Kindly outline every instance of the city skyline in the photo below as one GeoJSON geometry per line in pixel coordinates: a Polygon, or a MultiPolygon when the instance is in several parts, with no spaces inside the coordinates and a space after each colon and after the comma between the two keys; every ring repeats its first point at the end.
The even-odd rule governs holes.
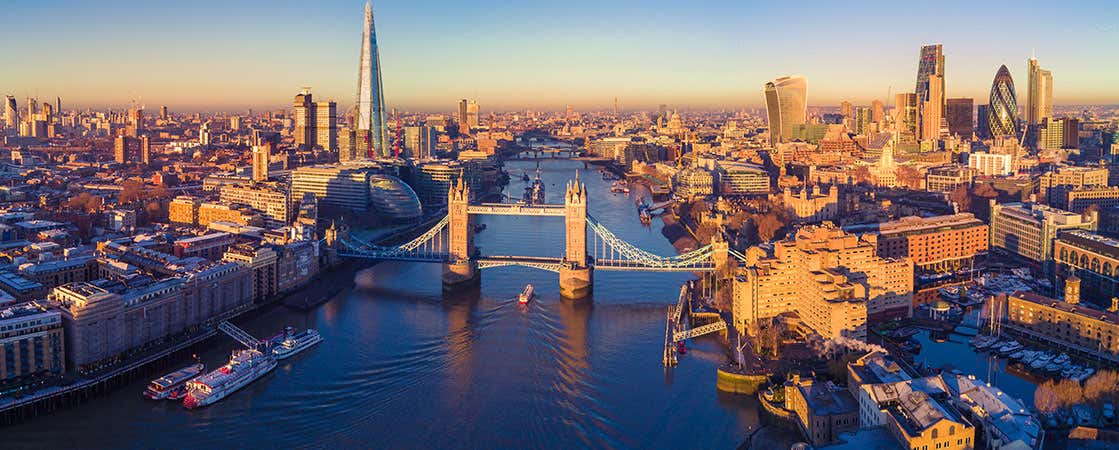
{"type": "MultiPolygon", "coordinates": [[[[791,12],[769,4],[748,8],[726,4],[723,14],[713,15],[682,5],[653,5],[646,10],[622,3],[575,5],[505,5],[495,16],[487,5],[468,6],[381,1],[376,3],[386,107],[408,110],[451,111],[459,98],[476,98],[485,110],[548,109],[609,109],[616,96],[623,110],[648,109],[663,103],[698,109],[764,107],[763,83],[787,73],[803,73],[813,86],[808,95],[810,106],[831,106],[845,100],[865,106],[875,98],[891,104],[893,94],[909,91],[917,64],[917,47],[941,43],[946,57],[946,97],[984,98],[993,72],[1004,63],[1016,79],[1026,80],[1027,60],[1033,54],[1056,76],[1053,98],[1055,105],[1119,103],[1119,88],[1106,82],[1111,62],[1099,57],[1116,39],[1115,28],[1100,16],[1071,11],[1041,3],[1009,11],[986,5],[968,5],[967,13],[943,13],[929,17],[946,21],[935,33],[895,29],[889,24],[922,13],[920,6],[876,4],[844,7],[846,21],[831,22],[827,11],[839,6],[823,4],[791,12]],[[1004,33],[985,32],[986,18],[996,13],[1013,26],[1004,33]],[[1057,41],[1029,31],[1044,27],[1067,38],[1057,41]],[[446,39],[446,29],[462,28],[461,38],[446,39]]],[[[254,4],[221,5],[222,14],[214,14],[216,3],[182,4],[169,21],[165,7],[134,2],[97,5],[61,1],[44,4],[19,3],[8,7],[15,17],[26,18],[0,32],[5,42],[20,42],[0,72],[3,94],[48,98],[60,96],[69,107],[121,107],[136,99],[152,108],[159,104],[186,111],[280,108],[299,86],[311,86],[321,98],[336,100],[347,111],[353,96],[356,13],[365,2],[336,2],[307,12],[294,5],[271,5],[265,11],[254,4]],[[66,25],[42,39],[21,39],[44,22],[66,25]],[[96,35],[98,46],[65,45],[96,35]],[[201,30],[186,43],[173,37],[201,30]],[[153,39],[134,39],[135,34],[151,34],[153,39]]]]}

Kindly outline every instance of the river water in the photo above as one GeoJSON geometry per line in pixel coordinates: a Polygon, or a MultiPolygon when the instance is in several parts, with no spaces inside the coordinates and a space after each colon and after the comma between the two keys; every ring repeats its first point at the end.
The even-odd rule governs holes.
{"type": "MultiPolygon", "coordinates": [[[[375,287],[357,290],[351,282],[335,299],[307,312],[279,306],[237,324],[259,337],[271,335],[286,325],[317,328],[326,338],[319,346],[280,363],[275,372],[206,409],[186,412],[178,403],[145,401],[139,396],[147,382],[141,379],[89,402],[2,429],[4,447],[159,448],[211,448],[231,446],[254,448],[710,448],[736,448],[759,422],[755,399],[722,394],[715,389],[715,369],[725,358],[720,346],[712,339],[697,339],[675,369],[663,369],[661,359],[666,309],[690,274],[611,272],[596,273],[593,300],[575,303],[559,299],[556,274],[519,267],[486,269],[479,289],[447,296],[441,292],[439,265],[412,263],[382,263],[371,268],[375,287]],[[521,307],[515,298],[526,282],[536,286],[537,298],[521,307]]],[[[562,203],[564,183],[579,169],[591,195],[589,213],[619,236],[650,252],[669,256],[675,251],[660,233],[660,221],[648,228],[641,225],[631,198],[612,193],[596,171],[574,161],[546,160],[540,162],[549,203],[562,203]]],[[[488,227],[475,236],[483,254],[561,256],[564,238],[562,218],[485,216],[478,219],[488,227]]],[[[200,357],[210,368],[224,363],[237,343],[223,335],[210,340],[200,357]]],[[[537,162],[519,161],[506,165],[513,178],[507,190],[515,199],[523,192],[522,169],[533,175],[537,162]]]]}

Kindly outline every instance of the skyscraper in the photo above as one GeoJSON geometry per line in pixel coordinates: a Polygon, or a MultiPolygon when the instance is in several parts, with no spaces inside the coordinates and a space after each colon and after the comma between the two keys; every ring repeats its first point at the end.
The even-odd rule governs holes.
{"type": "Polygon", "coordinates": [[[268,146],[256,145],[252,147],[252,180],[259,182],[263,182],[269,180],[269,174],[270,152],[268,146]]]}
{"type": "Polygon", "coordinates": [[[806,79],[798,74],[779,78],[765,84],[765,94],[770,132],[770,143],[774,144],[791,140],[793,126],[805,124],[806,120],[806,79]]]}
{"type": "Polygon", "coordinates": [[[873,100],[871,105],[872,111],[872,121],[879,124],[883,123],[885,119],[885,112],[883,102],[877,99],[873,100]]]}
{"type": "Polygon", "coordinates": [[[941,75],[928,75],[926,79],[927,89],[924,100],[920,103],[918,111],[920,124],[919,133],[921,140],[934,140],[939,139],[944,107],[942,101],[944,97],[942,90],[943,86],[943,79],[941,75]]]}
{"type": "Polygon", "coordinates": [[[999,69],[993,81],[989,98],[988,123],[991,137],[998,138],[1014,137],[1018,132],[1016,95],[1012,77],[1006,66],[1002,65],[999,69]]]}
{"type": "Polygon", "coordinates": [[[908,133],[914,131],[916,126],[916,110],[917,106],[916,99],[916,94],[912,93],[898,93],[895,97],[895,105],[894,118],[897,124],[898,129],[908,133]]]}
{"type": "Polygon", "coordinates": [[[337,127],[336,102],[332,101],[320,102],[315,104],[314,123],[316,137],[315,140],[315,145],[332,152],[338,151],[337,127]]]}
{"type": "Polygon", "coordinates": [[[140,159],[141,163],[145,165],[149,165],[151,160],[151,138],[146,134],[140,137],[140,159]]]}
{"type": "Polygon", "coordinates": [[[9,128],[17,128],[19,125],[19,115],[18,104],[16,98],[10,94],[5,97],[5,125],[9,128]]]}
{"type": "Polygon", "coordinates": [[[941,44],[921,46],[915,93],[917,113],[916,130],[922,139],[931,139],[925,135],[927,130],[935,130],[939,133],[940,121],[944,117],[945,101],[945,89],[944,70],[945,62],[941,44]],[[932,106],[926,107],[926,102],[932,106]]]}
{"type": "Polygon", "coordinates": [[[315,131],[315,105],[312,94],[309,88],[304,88],[294,97],[293,104],[294,132],[294,143],[296,147],[309,149],[315,145],[316,136],[315,131]]]}
{"type": "Polygon", "coordinates": [[[947,102],[946,112],[949,130],[950,134],[958,136],[965,139],[970,139],[974,131],[974,100],[971,98],[949,98],[947,102]]]}
{"type": "Polygon", "coordinates": [[[367,3],[365,7],[364,24],[362,31],[362,38],[359,71],[359,83],[357,93],[357,119],[356,128],[359,135],[358,141],[366,143],[359,151],[367,155],[371,154],[379,157],[388,155],[386,120],[381,78],[381,71],[371,4],[367,3]]]}
{"type": "Polygon", "coordinates": [[[1028,59],[1028,83],[1026,117],[1027,125],[1038,125],[1046,118],[1052,117],[1052,75],[1050,71],[1041,69],[1036,57],[1028,59]]]}
{"type": "Polygon", "coordinates": [[[477,127],[480,125],[479,112],[479,106],[473,99],[467,104],[466,111],[466,121],[468,128],[472,129],[477,127]]]}
{"type": "Polygon", "coordinates": [[[854,109],[852,121],[855,133],[861,135],[867,135],[871,130],[871,124],[873,123],[872,116],[872,108],[865,106],[854,107],[854,109]]]}
{"type": "Polygon", "coordinates": [[[976,124],[975,131],[979,139],[991,139],[989,121],[989,112],[990,108],[988,104],[982,104],[977,106],[976,111],[976,124]]]}
{"type": "Polygon", "coordinates": [[[164,120],[168,119],[168,110],[167,106],[163,105],[164,106],[160,106],[160,119],[164,120]]]}

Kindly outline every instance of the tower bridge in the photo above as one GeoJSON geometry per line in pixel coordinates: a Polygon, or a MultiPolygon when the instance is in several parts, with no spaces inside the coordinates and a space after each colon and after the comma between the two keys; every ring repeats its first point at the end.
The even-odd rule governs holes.
{"type": "Polygon", "coordinates": [[[338,249],[339,256],[377,260],[440,263],[444,267],[442,280],[445,290],[478,283],[482,269],[517,265],[559,273],[560,294],[566,298],[581,298],[590,294],[593,286],[593,272],[597,270],[659,272],[710,272],[721,268],[731,255],[738,257],[737,253],[730,251],[728,243],[717,237],[708,245],[677,256],[660,256],[641,249],[620,238],[587,213],[588,196],[585,185],[580,183],[577,173],[575,179],[567,183],[562,205],[554,204],[532,205],[489,203],[471,205],[469,189],[460,178],[448,193],[447,216],[411,241],[396,246],[382,246],[363,241],[344,230],[329,229],[326,234],[327,244],[338,249]],[[565,225],[565,246],[562,256],[554,257],[511,255],[482,255],[474,245],[474,230],[473,217],[478,215],[550,216],[563,218],[565,225]]]}

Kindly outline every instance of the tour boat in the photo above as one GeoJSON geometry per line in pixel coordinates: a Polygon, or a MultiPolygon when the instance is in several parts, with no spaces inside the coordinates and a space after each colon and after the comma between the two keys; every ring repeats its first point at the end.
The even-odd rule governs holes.
{"type": "Polygon", "coordinates": [[[273,370],[277,364],[276,359],[255,349],[235,350],[228,364],[199,377],[187,383],[188,392],[183,401],[183,406],[188,409],[203,407],[215,403],[232,393],[273,370]]]}
{"type": "Polygon", "coordinates": [[[294,333],[294,329],[289,327],[286,331],[286,336],[272,350],[272,355],[278,360],[282,360],[292,356],[317,344],[323,340],[321,336],[315,329],[308,329],[299,333],[294,333]]]}
{"type": "Polygon", "coordinates": [[[519,295],[519,302],[522,304],[527,304],[531,299],[534,295],[534,289],[531,284],[527,284],[524,289],[519,295]]]}
{"type": "Polygon", "coordinates": [[[175,392],[181,388],[189,381],[198,376],[204,369],[204,365],[200,363],[185,367],[152,381],[144,392],[145,397],[152,400],[173,399],[175,392]]]}

